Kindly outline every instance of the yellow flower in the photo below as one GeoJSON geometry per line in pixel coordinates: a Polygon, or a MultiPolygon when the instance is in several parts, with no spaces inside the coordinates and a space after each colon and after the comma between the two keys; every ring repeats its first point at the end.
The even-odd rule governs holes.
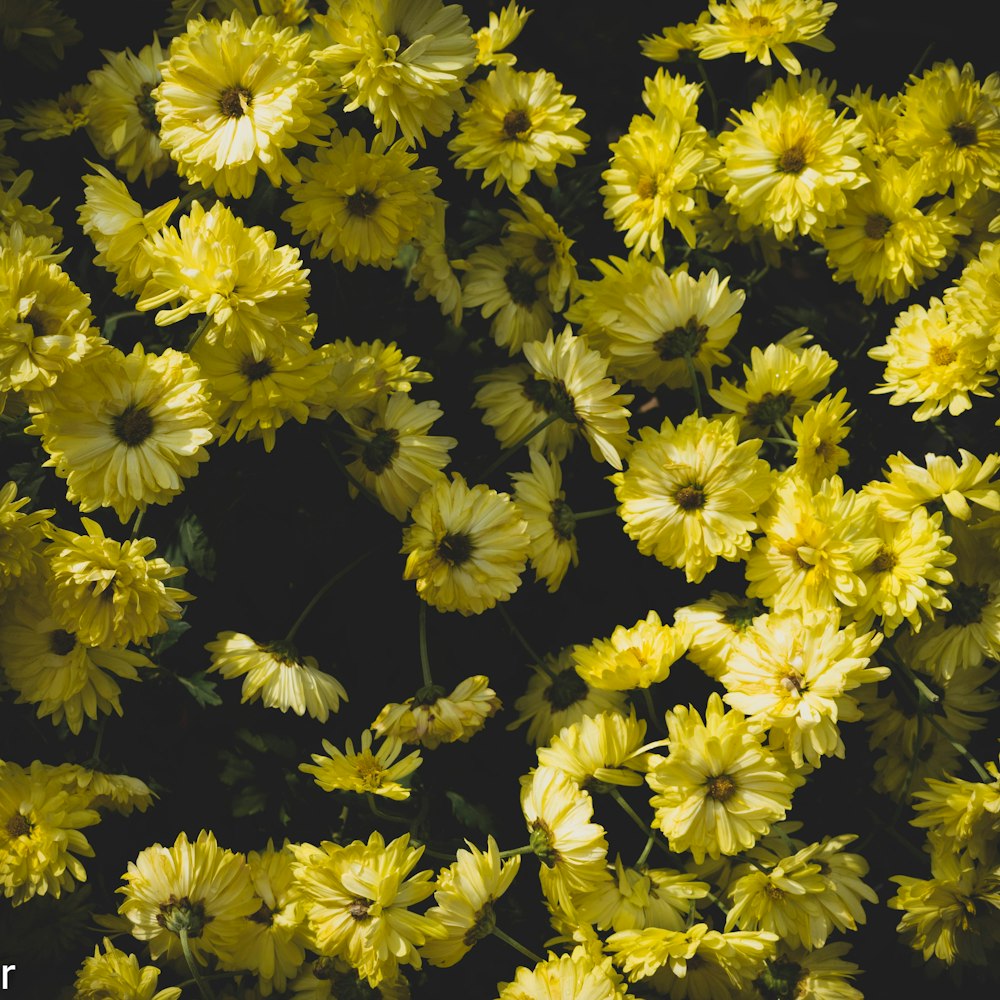
{"type": "Polygon", "coordinates": [[[463,309],[461,285],[446,249],[445,212],[447,205],[442,199],[432,195],[431,199],[434,209],[433,217],[415,234],[409,245],[404,245],[393,262],[394,266],[403,268],[407,286],[416,281],[415,299],[420,302],[431,296],[436,300],[443,315],[456,325],[460,323],[463,309]]]}
{"type": "Polygon", "coordinates": [[[837,223],[847,207],[846,191],[868,182],[856,153],[862,137],[857,121],[835,113],[829,106],[829,92],[833,89],[814,72],[779,81],[747,111],[737,111],[733,129],[719,134],[722,162],[720,182],[727,201],[738,214],[740,229],[756,226],[771,230],[779,239],[819,231],[837,223]]]}
{"type": "Polygon", "coordinates": [[[401,247],[420,234],[433,217],[435,205],[431,192],[441,182],[434,167],[414,167],[418,156],[408,150],[405,139],[389,145],[382,134],[376,135],[369,151],[364,138],[355,128],[347,135],[336,139],[331,147],[319,150],[315,161],[299,160],[297,166],[302,176],[288,187],[295,204],[281,215],[304,243],[312,244],[311,255],[318,260],[328,256],[352,271],[359,264],[389,269],[401,247]]]}
{"type": "Polygon", "coordinates": [[[156,796],[144,782],[137,778],[122,774],[109,774],[72,764],[64,764],[59,767],[59,776],[64,779],[68,790],[75,789],[84,797],[88,808],[107,809],[129,816],[135,808],[144,813],[156,796]]]}
{"type": "Polygon", "coordinates": [[[730,658],[743,638],[756,634],[756,630],[768,617],[762,603],[756,599],[713,591],[709,597],[675,609],[675,622],[688,638],[689,643],[685,657],[700,667],[709,677],[716,679],[725,670],[730,658]]]}
{"type": "Polygon", "coordinates": [[[101,157],[112,160],[117,169],[124,172],[128,181],[133,182],[142,174],[147,185],[166,170],[170,160],[160,143],[160,124],[155,113],[155,98],[150,96],[162,79],[160,69],[165,57],[155,34],[152,43],[135,54],[129,49],[116,53],[104,53],[109,61],[103,67],[88,74],[91,90],[87,107],[88,115],[87,130],[101,157]]]}
{"type": "Polygon", "coordinates": [[[0,601],[8,589],[13,589],[17,580],[28,575],[37,564],[37,550],[42,539],[46,522],[55,513],[55,509],[42,509],[26,514],[21,509],[32,501],[28,496],[16,500],[19,490],[15,481],[9,481],[0,490],[0,601]]]}
{"type": "Polygon", "coordinates": [[[402,578],[416,581],[417,595],[440,611],[460,611],[463,615],[478,614],[509,598],[519,587],[530,544],[526,525],[510,497],[480,484],[469,487],[461,475],[454,473],[450,482],[443,474],[420,495],[411,512],[413,523],[404,530],[401,552],[408,555],[402,578]]]}
{"type": "Polygon", "coordinates": [[[47,140],[69,135],[88,124],[89,116],[88,106],[91,96],[91,87],[86,84],[79,84],[54,99],[34,101],[17,109],[20,119],[17,127],[22,131],[23,141],[47,140]]]}
{"type": "Polygon", "coordinates": [[[1000,364],[1000,308],[997,303],[1000,295],[1000,244],[991,237],[989,242],[982,243],[977,252],[967,263],[957,281],[945,290],[944,301],[949,318],[962,325],[968,324],[981,328],[979,335],[987,339],[988,367],[997,368],[1000,364]]]}
{"type": "Polygon", "coordinates": [[[437,880],[434,896],[436,904],[427,911],[426,916],[442,927],[445,934],[427,941],[421,950],[423,956],[432,966],[451,967],[461,960],[478,941],[490,935],[496,924],[494,904],[507,890],[519,870],[521,859],[517,854],[502,863],[496,841],[489,835],[486,853],[467,842],[469,850],[457,850],[455,863],[442,870],[437,880]]]}
{"type": "Polygon", "coordinates": [[[58,899],[63,891],[73,891],[76,881],[85,881],[86,874],[78,856],[92,857],[94,852],[81,830],[100,821],[97,812],[86,807],[80,796],[67,791],[56,770],[35,761],[26,769],[12,762],[0,760],[0,884],[4,895],[15,907],[36,895],[48,895],[58,899]]]}
{"type": "Polygon", "coordinates": [[[237,11],[223,23],[198,17],[188,21],[186,32],[172,41],[167,59],[161,66],[162,79],[153,93],[163,149],[174,159],[179,176],[213,189],[220,196],[249,197],[260,169],[274,187],[301,179],[285,151],[301,142],[320,145],[333,126],[333,120],[323,112],[330,95],[328,84],[308,60],[309,38],[292,27],[279,28],[274,17],[259,17],[247,26],[237,11]]]}
{"type": "Polygon", "coordinates": [[[409,847],[409,834],[387,844],[376,830],[365,843],[358,840],[344,847],[327,841],[316,847],[310,844],[292,845],[296,883],[306,908],[308,945],[324,957],[344,957],[372,987],[396,978],[401,963],[421,968],[420,946],[436,934],[436,925],[429,917],[411,912],[409,907],[427,898],[434,891],[433,874],[429,869],[407,878],[425,849],[409,847]]]}
{"type": "Polygon", "coordinates": [[[537,580],[546,581],[548,593],[554,593],[559,587],[570,565],[577,566],[579,562],[575,532],[575,517],[565,498],[559,464],[553,459],[547,460],[532,447],[529,452],[531,471],[512,474],[515,503],[527,526],[530,543],[528,555],[537,580]]]}
{"type": "Polygon", "coordinates": [[[837,942],[816,950],[798,949],[782,955],[766,969],[761,978],[783,995],[828,1000],[863,1000],[862,993],[847,983],[861,971],[857,964],[843,959],[851,946],[846,942],[837,942]]]}
{"type": "Polygon", "coordinates": [[[708,10],[700,12],[697,22],[682,22],[664,28],[659,35],[654,35],[640,39],[640,46],[643,56],[652,60],[665,63],[674,62],[695,55],[698,47],[693,36],[693,29],[709,20],[711,14],[708,10]]]}
{"type": "Polygon", "coordinates": [[[519,966],[511,983],[498,983],[499,993],[498,1000],[562,1000],[567,997],[576,1000],[622,1000],[623,992],[619,977],[610,966],[610,958],[599,961],[580,946],[572,952],[558,957],[550,952],[547,960],[538,963],[532,970],[519,966]]]}
{"type": "Polygon", "coordinates": [[[570,251],[575,242],[569,239],[560,225],[541,205],[537,200],[521,192],[515,196],[518,209],[502,209],[500,213],[507,221],[504,225],[502,246],[505,251],[524,264],[530,273],[545,273],[549,306],[556,312],[562,311],[568,294],[572,299],[577,278],[576,263],[570,251]]]}
{"type": "Polygon", "coordinates": [[[792,432],[796,441],[795,467],[813,487],[818,488],[823,480],[835,474],[839,468],[849,462],[849,453],[839,444],[849,433],[848,423],[856,413],[845,400],[846,389],[841,389],[835,394],[826,396],[799,416],[794,416],[792,420],[792,432]]]}
{"type": "Polygon", "coordinates": [[[278,709],[283,713],[290,709],[300,716],[307,714],[325,723],[331,713],[339,709],[341,699],[348,700],[346,692],[338,680],[320,669],[314,656],[301,656],[288,642],[258,643],[248,635],[230,631],[219,632],[217,639],[204,646],[213,654],[209,672],[217,671],[229,680],[243,676],[241,703],[254,702],[260,699],[265,707],[278,709]]]}
{"type": "Polygon", "coordinates": [[[136,509],[145,509],[148,504],[166,504],[183,490],[183,479],[197,474],[199,464],[209,458],[205,446],[215,438],[216,429],[205,385],[198,368],[186,355],[168,348],[160,355],[146,354],[138,343],[129,356],[113,348],[97,352],[64,373],[50,400],[34,417],[29,432],[42,436],[42,447],[51,455],[45,464],[54,467],[57,475],[67,480],[67,497],[85,512],[110,505],[124,524],[136,509]]]}
{"type": "Polygon", "coordinates": [[[442,743],[465,742],[482,729],[487,719],[493,716],[501,707],[500,701],[485,675],[475,675],[460,682],[449,695],[444,688],[434,685],[420,689],[415,696],[402,703],[390,703],[384,706],[370,728],[378,735],[384,737],[393,736],[405,743],[418,744],[433,750],[442,743]]]}
{"type": "MultiPolygon", "coordinates": [[[[221,21],[238,11],[246,19],[252,21],[257,15],[255,0],[170,0],[170,7],[162,33],[168,36],[174,36],[183,32],[189,20],[199,15],[221,21]]],[[[263,0],[261,6],[274,6],[275,0],[263,0]]],[[[275,13],[271,9],[263,13],[275,13]]]]}
{"type": "Polygon", "coordinates": [[[592,716],[584,716],[579,721],[560,730],[547,747],[538,747],[538,759],[540,765],[556,768],[583,787],[593,782],[614,785],[639,786],[643,784],[643,776],[648,767],[647,753],[642,751],[647,726],[644,720],[637,720],[633,709],[628,717],[616,712],[602,712],[592,716]]]}
{"type": "Polygon", "coordinates": [[[476,45],[476,65],[494,66],[504,64],[513,66],[516,62],[516,56],[505,51],[519,36],[527,20],[534,11],[518,7],[516,0],[510,0],[498,13],[492,11],[488,12],[488,25],[473,33],[473,39],[476,45]]]}
{"type": "Polygon", "coordinates": [[[575,98],[562,94],[562,86],[551,73],[541,69],[531,73],[515,71],[507,65],[500,65],[485,78],[467,87],[471,102],[460,112],[457,135],[449,142],[449,148],[456,156],[455,165],[471,177],[473,170],[484,170],[483,188],[494,182],[494,194],[506,186],[513,192],[518,193],[534,174],[547,186],[554,186],[556,166],[575,166],[576,155],[583,153],[589,137],[575,126],[586,114],[573,106],[575,98]]]}
{"type": "Polygon", "coordinates": [[[414,751],[397,761],[403,745],[399,737],[387,736],[376,752],[372,752],[372,730],[366,729],[362,734],[359,749],[355,751],[353,741],[348,737],[345,751],[341,751],[326,740],[321,741],[328,756],[312,754],[313,764],[301,764],[298,770],[313,774],[318,785],[325,791],[343,790],[363,794],[374,794],[395,800],[403,800],[409,797],[411,789],[400,781],[413,773],[422,762],[420,751],[414,751]]]}
{"type": "Polygon", "coordinates": [[[871,163],[880,164],[894,155],[892,151],[896,140],[899,121],[899,95],[872,96],[871,86],[864,90],[858,84],[850,95],[838,95],[837,99],[855,113],[863,136],[861,148],[871,163]]]}
{"type": "Polygon", "coordinates": [[[184,933],[197,960],[204,963],[206,953],[225,959],[238,944],[243,918],[250,917],[258,908],[249,869],[244,856],[220,847],[213,833],[202,830],[194,843],[189,842],[186,833],[180,833],[170,848],[157,843],[141,852],[122,877],[125,884],[115,891],[125,896],[117,911],[128,921],[130,931],[136,939],[147,942],[151,957],[155,960],[164,954],[168,960],[183,956],[180,934],[184,933]]]}
{"type": "Polygon", "coordinates": [[[445,5],[439,0],[360,0],[347,4],[332,4],[328,13],[313,16],[314,22],[324,28],[333,44],[316,52],[315,58],[348,94],[347,113],[366,106],[387,142],[393,142],[398,125],[407,146],[425,146],[424,130],[436,137],[447,131],[454,113],[463,105],[461,89],[475,65],[476,47],[467,17],[459,5],[445,5]]]}
{"type": "Polygon", "coordinates": [[[938,850],[944,850],[954,854],[967,851],[970,857],[984,862],[991,858],[996,835],[1000,830],[1000,780],[996,763],[988,760],[986,768],[993,780],[972,782],[950,775],[941,780],[928,777],[923,788],[914,792],[916,817],[909,822],[914,826],[928,828],[932,842],[938,850]]]}
{"type": "Polygon", "coordinates": [[[666,714],[669,754],[665,757],[652,753],[646,781],[655,793],[650,802],[656,812],[652,824],[664,832],[673,851],[690,851],[699,865],[706,855],[714,859],[748,849],[790,810],[792,792],[805,780],[761,745],[763,734],[754,729],[739,711],[725,711],[719,694],[710,695],[704,721],[695,708],[679,706],[666,714]]]}
{"type": "Polygon", "coordinates": [[[104,952],[96,945],[94,955],[85,959],[77,974],[74,985],[76,1000],[178,1000],[182,992],[179,987],[168,987],[157,990],[160,971],[156,966],[140,966],[137,957],[117,949],[106,936],[103,940],[104,952]]]}
{"type": "Polygon", "coordinates": [[[45,554],[51,573],[47,582],[53,616],[65,630],[74,632],[79,642],[92,646],[124,646],[130,643],[147,644],[148,638],[168,630],[169,622],[178,620],[184,612],[178,602],[194,599],[192,595],[181,589],[164,585],[163,581],[185,574],[186,568],[172,566],[162,558],[147,558],[156,549],[156,540],[149,537],[118,542],[105,536],[99,524],[88,518],[80,518],[87,534],[81,535],[61,528],[51,528],[45,554]]]}
{"type": "Polygon", "coordinates": [[[700,23],[690,32],[700,58],[710,60],[732,53],[744,53],[746,63],[756,60],[766,66],[772,65],[772,54],[789,74],[798,75],[802,70],[800,62],[787,46],[793,43],[803,44],[823,52],[831,52],[835,45],[822,34],[838,4],[813,0],[731,0],[726,3],[710,2],[708,8],[713,20],[700,23]]]}
{"type": "Polygon", "coordinates": [[[652,555],[665,565],[684,569],[688,582],[698,582],[716,566],[717,560],[738,561],[751,549],[750,531],[757,530],[756,512],[772,492],[773,477],[767,463],[757,457],[761,443],[757,438],[738,444],[739,426],[736,417],[715,421],[692,413],[676,426],[666,417],[659,430],[644,427],[630,454],[628,470],[611,476],[625,530],[644,555],[652,555]]]}
{"type": "MultiPolygon", "coordinates": [[[[48,250],[36,256],[50,255],[51,262],[59,263],[69,251],[56,255],[52,251],[63,239],[63,229],[55,224],[51,211],[56,202],[43,209],[21,201],[33,178],[33,172],[26,170],[14,177],[6,188],[0,178],[0,246],[10,246],[17,238],[18,231],[22,240],[30,241],[41,239],[48,244],[48,250]]],[[[0,149],[2,149],[2,122],[0,122],[0,149]]]]}

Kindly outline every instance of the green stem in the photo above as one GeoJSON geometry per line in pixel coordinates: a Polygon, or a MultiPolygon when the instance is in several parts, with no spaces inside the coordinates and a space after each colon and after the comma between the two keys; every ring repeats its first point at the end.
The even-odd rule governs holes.
{"type": "Polygon", "coordinates": [[[353,475],[337,454],[331,443],[327,440],[323,438],[323,444],[337,468],[356,489],[371,502],[382,510],[382,505],[376,494],[353,475]]]}
{"type": "Polygon", "coordinates": [[[97,733],[93,752],[90,759],[92,764],[97,765],[100,761],[100,756],[107,718],[107,715],[102,715],[97,725],[97,733]]]}
{"type": "Polygon", "coordinates": [[[433,686],[433,681],[430,667],[427,644],[426,624],[427,612],[427,606],[425,602],[421,600],[419,611],[419,646],[420,660],[424,686],[429,688],[433,686]]]}
{"type": "Polygon", "coordinates": [[[645,864],[647,860],[655,839],[654,833],[650,833],[647,838],[645,845],[635,863],[632,867],[638,870],[645,864]]]}
{"type": "Polygon", "coordinates": [[[961,755],[970,765],[974,769],[982,782],[989,783],[993,780],[981,763],[971,753],[966,747],[951,736],[934,715],[929,713],[924,716],[930,723],[961,755]]]}
{"type": "Polygon", "coordinates": [[[193,349],[207,329],[213,322],[213,318],[210,314],[206,314],[204,318],[191,336],[185,348],[185,352],[189,354],[193,349]]]}
{"type": "Polygon", "coordinates": [[[181,927],[178,933],[183,954],[193,979],[198,988],[203,1000],[215,1000],[214,993],[211,988],[202,976],[193,955],[188,938],[188,932],[186,927],[181,927]]]}
{"type": "Polygon", "coordinates": [[[513,948],[534,963],[538,964],[544,961],[542,957],[531,951],[495,926],[492,931],[492,934],[513,948]]]}
{"type": "Polygon", "coordinates": [[[485,481],[486,477],[502,465],[508,458],[536,435],[562,417],[556,412],[551,412],[539,424],[501,452],[499,456],[477,477],[477,481],[481,482],[485,481]]]}
{"type": "Polygon", "coordinates": [[[375,548],[370,548],[361,554],[352,561],[342,568],[324,583],[305,607],[284,638],[283,642],[290,643],[303,623],[318,603],[336,583],[364,561],[375,548]]]}
{"type": "Polygon", "coordinates": [[[647,837],[653,838],[656,844],[669,854],[673,855],[668,844],[659,837],[642,819],[628,802],[617,788],[613,788],[610,793],[612,797],[629,817],[631,818],[637,827],[645,833],[647,837]]]}
{"type": "Polygon", "coordinates": [[[798,442],[788,437],[778,436],[771,436],[764,439],[768,443],[780,444],[793,447],[797,449],[800,446],[798,442]]]}
{"type": "Polygon", "coordinates": [[[702,61],[699,59],[696,64],[707,94],[710,100],[712,112],[713,131],[718,133],[719,127],[718,100],[702,61]]]}
{"type": "Polygon", "coordinates": [[[605,516],[611,514],[616,514],[618,510],[618,505],[589,511],[580,513],[574,512],[574,518],[576,521],[605,516]]]}
{"type": "Polygon", "coordinates": [[[690,379],[696,410],[700,416],[704,416],[698,373],[694,363],[693,357],[689,354],[685,354],[684,358],[690,379]]]}
{"type": "Polygon", "coordinates": [[[536,667],[548,675],[550,679],[555,680],[557,675],[538,655],[527,640],[516,626],[502,603],[497,603],[497,608],[508,628],[530,657],[536,667]]]}
{"type": "Polygon", "coordinates": [[[516,856],[533,853],[533,848],[529,845],[528,845],[514,849],[499,852],[499,858],[504,859],[516,856]]]}
{"type": "Polygon", "coordinates": [[[366,796],[369,807],[374,816],[381,819],[398,824],[409,825],[411,821],[410,818],[404,817],[384,811],[378,806],[376,798],[374,794],[369,792],[366,796]]]}
{"type": "Polygon", "coordinates": [[[137,509],[130,533],[130,537],[133,541],[138,537],[138,533],[145,513],[145,507],[141,507],[137,509]]]}
{"type": "Polygon", "coordinates": [[[650,688],[648,686],[640,689],[642,694],[649,719],[656,731],[662,735],[667,735],[667,730],[664,721],[656,711],[653,701],[650,688]]]}

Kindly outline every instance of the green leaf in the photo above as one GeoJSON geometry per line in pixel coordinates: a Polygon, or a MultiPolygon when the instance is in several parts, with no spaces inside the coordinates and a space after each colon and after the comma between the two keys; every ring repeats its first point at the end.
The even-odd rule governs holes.
{"type": "Polygon", "coordinates": [[[173,565],[183,565],[204,579],[210,581],[215,580],[215,552],[199,519],[192,511],[186,510],[176,525],[176,537],[166,548],[165,557],[173,565]]]}
{"type": "Polygon", "coordinates": [[[457,820],[466,827],[485,833],[491,833],[496,827],[494,819],[486,806],[471,803],[460,794],[449,790],[446,795],[451,804],[453,812],[457,820]]]}
{"type": "Polygon", "coordinates": [[[246,787],[236,794],[233,799],[233,816],[237,818],[254,815],[263,811],[266,805],[267,797],[265,792],[258,788],[246,787]]]}
{"type": "Polygon", "coordinates": [[[177,675],[177,679],[201,706],[216,706],[222,704],[222,699],[216,692],[217,684],[207,678],[205,672],[200,672],[188,677],[177,675]]]}
{"type": "Polygon", "coordinates": [[[157,657],[165,651],[175,645],[182,635],[190,629],[191,625],[182,619],[169,621],[167,630],[151,639],[150,649],[152,656],[157,657]]]}

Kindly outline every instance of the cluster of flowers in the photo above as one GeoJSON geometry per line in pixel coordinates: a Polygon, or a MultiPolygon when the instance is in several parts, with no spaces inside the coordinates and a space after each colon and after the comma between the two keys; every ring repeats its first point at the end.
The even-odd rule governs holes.
{"type": "MultiPolygon", "coordinates": [[[[346,480],[401,525],[402,572],[421,600],[423,686],[411,699],[387,704],[359,738],[301,765],[325,791],[406,800],[421,751],[474,737],[501,705],[486,676],[470,676],[449,693],[430,679],[425,608],[476,616],[510,599],[530,566],[551,593],[579,561],[576,512],[566,499],[561,466],[580,438],[610,475],[624,532],[642,552],[699,584],[722,562],[744,565],[746,591],[708,597],[540,659],[517,709],[539,764],[520,780],[528,846],[461,850],[442,872],[413,871],[425,850],[405,836],[230,852],[209,832],[144,849],[126,871],[116,927],[147,945],[151,961],[184,959],[204,997],[203,966],[243,976],[238,995],[330,1000],[363,981],[389,999],[410,995],[401,966],[452,966],[498,926],[494,906],[531,852],[560,949],[518,970],[500,1000],[623,1000],[631,987],[671,997],[860,998],[839,932],[856,931],[876,897],[851,832],[802,841],[788,816],[794,792],[830,757],[845,756],[841,724],[866,720],[879,791],[918,811],[912,825],[928,829],[929,878],[896,876],[900,932],[926,958],[983,964],[1000,937],[1000,773],[965,748],[1000,699],[992,687],[1000,641],[1000,454],[889,456],[883,478],[849,489],[841,477],[853,412],[845,390],[826,392],[839,363],[802,328],[750,353],[741,379],[720,378],[748,296],[715,269],[665,268],[671,235],[714,255],[745,242],[774,267],[807,235],[825,250],[836,281],[853,281],[865,302],[900,300],[963,255],[967,266],[942,299],[908,307],[872,358],[884,362],[892,404],[917,403],[915,421],[962,413],[995,382],[1000,365],[1000,198],[1000,82],[939,62],[894,97],[848,96],[800,65],[789,44],[831,49],[822,31],[837,5],[816,0],[731,0],[643,42],[644,54],[661,62],[739,54],[788,71],[720,132],[697,121],[703,86],[661,69],[645,83],[643,113],[612,146],[601,194],[629,255],[594,261],[597,278],[580,279],[567,232],[525,187],[533,178],[550,187],[586,148],[583,114],[548,71],[520,72],[508,50],[531,14],[511,2],[476,33],[460,7],[435,0],[351,0],[318,13],[303,0],[176,2],[162,42],[114,54],[80,86],[0,124],[32,142],[86,129],[103,164],[85,177],[79,220],[119,293],[163,329],[195,319],[184,349],[119,351],[100,333],[87,296],[68,276],[52,211],[24,201],[32,174],[0,155],[0,405],[35,438],[81,514],[110,508],[133,537],[119,543],[88,517],[82,534],[54,524],[55,510],[28,511],[14,481],[0,490],[0,671],[19,701],[78,735],[87,719],[122,711],[119,683],[154,665],[143,649],[180,619],[191,594],[166,582],[182,575],[138,529],[146,508],[171,503],[217,444],[250,438],[270,452],[284,423],[317,421],[344,441],[346,480]],[[262,177],[292,200],[281,217],[313,257],[347,269],[396,267],[455,324],[478,308],[497,347],[516,360],[478,375],[475,406],[507,455],[530,445],[508,494],[486,484],[500,460],[474,478],[444,473],[457,439],[430,433],[443,409],[410,393],[431,377],[395,344],[324,338],[299,252],[225,203],[249,199],[262,177]],[[418,148],[450,131],[455,166],[510,197],[496,241],[451,261],[437,169],[418,165],[418,148]],[[654,742],[635,711],[683,656],[720,687],[703,709],[676,704],[654,742]],[[610,860],[606,828],[594,820],[595,798],[616,802],[649,836],[638,861],[610,860]],[[696,411],[632,433],[631,385],[647,393],[689,389],[696,411]],[[127,187],[173,170],[184,184],[181,196],[147,210],[127,187]],[[338,103],[375,123],[341,132],[329,113],[338,103]],[[649,787],[647,823],[622,792],[649,787]],[[952,775],[963,757],[979,771],[975,783],[952,775]],[[316,147],[314,158],[288,156],[299,144],[316,147]],[[654,847],[671,866],[647,864],[654,847]]],[[[139,780],[40,764],[0,764],[0,886],[15,904],[75,887],[97,806],[146,808],[152,796],[139,780]]],[[[213,672],[242,681],[242,699],[326,721],[348,694],[293,642],[312,603],[280,641],[223,630],[208,647],[213,672]]],[[[157,990],[159,972],[106,941],[78,973],[77,996],[176,1000],[178,987],[157,990]]],[[[36,12],[55,55],[74,38],[48,0],[36,12]]]]}

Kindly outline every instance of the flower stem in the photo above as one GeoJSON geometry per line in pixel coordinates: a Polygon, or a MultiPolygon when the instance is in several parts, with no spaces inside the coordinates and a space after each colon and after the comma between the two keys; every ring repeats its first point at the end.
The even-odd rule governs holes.
{"type": "Polygon", "coordinates": [[[185,353],[190,353],[208,328],[213,323],[213,318],[210,314],[206,314],[204,318],[189,339],[185,348],[185,353]]]}
{"type": "Polygon", "coordinates": [[[647,860],[655,839],[655,836],[652,832],[648,835],[646,843],[641,853],[632,867],[636,869],[640,869],[645,864],[647,860]]]}
{"type": "Polygon", "coordinates": [[[600,517],[616,513],[618,509],[617,505],[609,507],[588,511],[580,513],[574,512],[574,518],[576,521],[600,517]]]}
{"type": "Polygon", "coordinates": [[[131,530],[130,537],[133,541],[138,537],[138,533],[145,513],[145,507],[141,507],[137,509],[131,530]]]}
{"type": "Polygon", "coordinates": [[[536,964],[543,962],[543,958],[531,951],[495,926],[492,931],[492,934],[513,948],[521,954],[536,964]]]}
{"type": "Polygon", "coordinates": [[[424,687],[433,687],[433,681],[430,667],[427,644],[426,624],[427,612],[427,604],[421,599],[419,610],[419,650],[421,667],[424,687]]]}
{"type": "Polygon", "coordinates": [[[214,994],[211,988],[202,976],[193,955],[188,938],[188,932],[186,927],[181,927],[178,932],[182,951],[186,962],[203,1000],[215,1000],[214,994]]]}
{"type": "Polygon", "coordinates": [[[933,714],[927,713],[925,717],[930,723],[947,741],[972,767],[982,782],[990,783],[993,779],[974,755],[961,743],[952,737],[933,714]]]}
{"type": "Polygon", "coordinates": [[[477,478],[481,483],[488,475],[504,464],[508,457],[518,450],[532,438],[557,420],[561,418],[558,412],[551,412],[540,423],[504,450],[500,454],[477,478]]]}
{"type": "Polygon", "coordinates": [[[557,675],[552,669],[545,664],[516,626],[502,603],[497,603],[497,608],[509,629],[527,653],[536,667],[548,675],[550,679],[555,680],[557,675]]]}
{"type": "Polygon", "coordinates": [[[375,817],[386,821],[404,825],[409,825],[411,821],[409,818],[386,812],[378,806],[376,798],[374,794],[369,792],[366,796],[369,807],[375,817]]]}
{"type": "Polygon", "coordinates": [[[669,854],[673,854],[668,845],[642,819],[628,802],[616,787],[610,791],[611,796],[640,829],[659,846],[669,854]]]}
{"type": "Polygon", "coordinates": [[[694,363],[693,357],[689,354],[685,354],[684,358],[691,381],[692,391],[697,412],[700,416],[704,416],[702,401],[698,378],[698,373],[694,363]]]}
{"type": "Polygon", "coordinates": [[[369,548],[337,572],[328,580],[324,583],[305,607],[284,638],[283,642],[290,643],[303,623],[318,603],[336,583],[364,561],[375,548],[369,548]]]}
{"type": "Polygon", "coordinates": [[[666,736],[667,732],[664,721],[657,712],[654,705],[650,689],[648,686],[641,689],[645,705],[650,721],[659,734],[666,736]]]}
{"type": "Polygon", "coordinates": [[[358,490],[358,492],[376,506],[382,509],[382,505],[376,494],[353,475],[337,454],[333,446],[328,439],[323,438],[322,443],[330,455],[331,459],[338,469],[348,481],[352,485],[358,490]]]}
{"type": "Polygon", "coordinates": [[[499,858],[504,859],[520,855],[523,855],[533,853],[533,848],[529,845],[518,848],[499,852],[499,858]]]}

